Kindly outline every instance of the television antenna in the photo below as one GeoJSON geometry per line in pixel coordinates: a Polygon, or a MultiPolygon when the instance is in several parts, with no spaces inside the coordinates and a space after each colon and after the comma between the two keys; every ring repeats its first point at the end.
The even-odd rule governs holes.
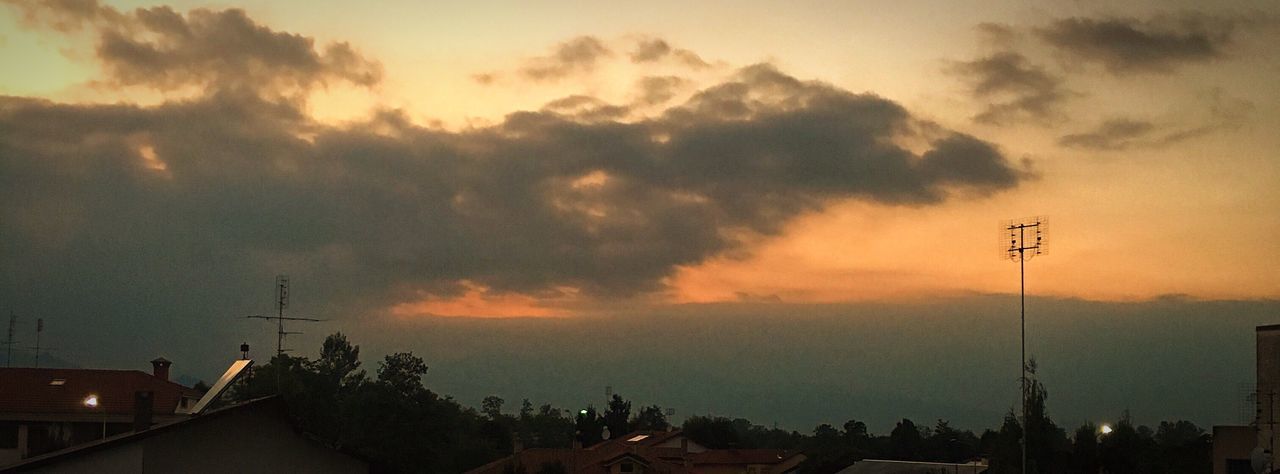
{"type": "Polygon", "coordinates": [[[39,369],[39,360],[41,351],[49,352],[55,350],[55,348],[49,347],[41,348],[41,337],[44,327],[43,318],[38,318],[37,320],[35,346],[30,349],[34,349],[34,367],[39,369]]]}
{"type": "Polygon", "coordinates": [[[1028,422],[1026,340],[1025,307],[1025,263],[1036,256],[1046,254],[1047,234],[1047,218],[1040,216],[1028,218],[1016,219],[1002,223],[1000,231],[1003,257],[1019,263],[1020,269],[1020,310],[1021,332],[1021,377],[1022,433],[1021,454],[1022,472],[1027,472],[1028,422]]]}
{"type": "Polygon", "coordinates": [[[276,279],[277,299],[276,303],[277,309],[277,315],[273,316],[253,315],[245,316],[250,319],[276,320],[278,329],[277,334],[278,339],[277,350],[278,357],[291,349],[284,348],[284,340],[286,335],[295,334],[301,334],[301,332],[290,332],[285,330],[284,321],[297,321],[316,322],[325,321],[321,319],[298,317],[288,317],[284,316],[284,309],[288,307],[289,293],[289,277],[286,275],[278,275],[276,279]]]}

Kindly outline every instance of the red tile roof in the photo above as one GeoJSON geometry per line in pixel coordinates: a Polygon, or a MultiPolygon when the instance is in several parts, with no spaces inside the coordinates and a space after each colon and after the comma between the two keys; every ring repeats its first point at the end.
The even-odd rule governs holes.
{"type": "Polygon", "coordinates": [[[0,368],[0,415],[21,413],[32,414],[132,414],[134,406],[134,392],[139,391],[154,391],[153,412],[157,414],[173,414],[184,394],[189,398],[199,398],[199,393],[187,387],[135,370],[67,369],[33,368],[0,368]],[[84,401],[91,394],[97,395],[100,405],[96,408],[85,407],[84,401]],[[51,384],[59,379],[64,381],[58,385],[51,384]]]}
{"type": "Polygon", "coordinates": [[[680,431],[667,432],[635,432],[579,450],[560,448],[542,448],[528,449],[469,471],[469,474],[495,474],[506,472],[508,465],[521,465],[529,472],[535,472],[545,463],[560,461],[570,473],[607,473],[609,465],[630,458],[648,465],[647,472],[679,474],[690,472],[698,472],[708,469],[716,470],[713,466],[737,465],[744,466],[753,464],[774,465],[793,458],[797,453],[772,449],[742,449],[708,450],[697,453],[686,453],[680,448],[660,448],[655,446],[663,441],[682,435],[680,431]],[[626,441],[639,435],[649,435],[643,439],[636,442],[626,441]],[[685,459],[689,461],[690,467],[685,467],[685,459]]]}

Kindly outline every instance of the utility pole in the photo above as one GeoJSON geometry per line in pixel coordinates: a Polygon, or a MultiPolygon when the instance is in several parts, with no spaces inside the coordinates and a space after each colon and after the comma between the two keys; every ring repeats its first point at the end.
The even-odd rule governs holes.
{"type": "Polygon", "coordinates": [[[38,317],[37,321],[37,325],[36,340],[34,348],[35,355],[34,364],[35,368],[39,368],[40,345],[41,335],[43,328],[43,319],[38,317]]]}
{"type": "Polygon", "coordinates": [[[15,334],[17,319],[16,315],[11,309],[9,318],[7,338],[4,344],[6,345],[6,367],[12,367],[12,352],[13,346],[16,342],[15,339],[15,334]]]}
{"type": "Polygon", "coordinates": [[[297,321],[318,322],[324,320],[311,318],[291,317],[284,316],[284,309],[288,306],[289,294],[289,279],[287,275],[278,275],[276,279],[277,299],[276,303],[277,309],[277,315],[273,316],[251,315],[245,318],[256,319],[275,320],[278,326],[277,333],[278,342],[277,347],[277,356],[282,355],[291,349],[284,348],[284,340],[286,335],[293,334],[301,334],[301,332],[286,332],[284,325],[284,321],[297,321]]]}
{"type": "Polygon", "coordinates": [[[1001,226],[1002,243],[1007,240],[1008,246],[1003,248],[1004,257],[1019,263],[1020,269],[1020,310],[1021,332],[1021,377],[1022,431],[1021,454],[1022,474],[1027,473],[1028,423],[1028,386],[1026,352],[1025,293],[1025,263],[1032,258],[1046,253],[1047,233],[1047,219],[1043,217],[1035,217],[1008,221],[1001,226]],[[1034,241],[1028,241],[1029,233],[1034,233],[1034,241]]]}

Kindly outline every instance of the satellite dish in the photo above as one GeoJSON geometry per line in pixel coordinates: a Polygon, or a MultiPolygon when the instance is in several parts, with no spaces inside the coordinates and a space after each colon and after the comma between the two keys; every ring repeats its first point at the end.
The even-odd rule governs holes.
{"type": "Polygon", "coordinates": [[[603,428],[601,436],[603,440],[607,440],[610,439],[611,435],[610,431],[607,426],[603,428]]]}
{"type": "Polygon", "coordinates": [[[1271,453],[1267,450],[1260,446],[1253,449],[1250,455],[1251,466],[1256,474],[1262,474],[1266,472],[1271,460],[1271,453]]]}

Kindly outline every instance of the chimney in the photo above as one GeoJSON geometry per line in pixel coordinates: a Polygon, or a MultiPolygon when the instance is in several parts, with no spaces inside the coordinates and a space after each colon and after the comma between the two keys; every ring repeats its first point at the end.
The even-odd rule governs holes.
{"type": "Polygon", "coordinates": [[[153,375],[158,378],[165,380],[169,380],[169,369],[172,363],[163,357],[159,357],[151,361],[153,368],[153,375]]]}
{"type": "Polygon", "coordinates": [[[152,419],[154,404],[154,393],[151,391],[135,391],[134,408],[133,431],[143,431],[149,429],[152,423],[152,419]]]}

